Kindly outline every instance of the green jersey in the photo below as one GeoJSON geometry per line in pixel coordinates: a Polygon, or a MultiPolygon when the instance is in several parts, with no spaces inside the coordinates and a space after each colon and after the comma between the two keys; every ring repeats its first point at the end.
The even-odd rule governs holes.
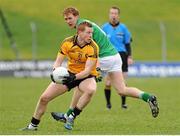
{"type": "Polygon", "coordinates": [[[108,56],[110,56],[114,55],[118,53],[114,47],[111,43],[103,30],[96,24],[88,20],[84,19],[78,19],[76,26],[83,22],[88,22],[92,24],[93,28],[93,39],[97,44],[99,47],[99,56],[100,58],[108,56]]]}

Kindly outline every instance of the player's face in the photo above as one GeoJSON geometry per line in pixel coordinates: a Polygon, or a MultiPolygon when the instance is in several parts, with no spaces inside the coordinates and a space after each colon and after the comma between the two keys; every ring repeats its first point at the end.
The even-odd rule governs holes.
{"type": "Polygon", "coordinates": [[[79,33],[80,38],[84,40],[85,43],[90,43],[91,39],[92,39],[93,29],[94,28],[86,27],[85,26],[85,30],[80,32],[79,33]]]}
{"type": "Polygon", "coordinates": [[[78,18],[78,16],[74,16],[74,15],[70,13],[71,14],[64,15],[64,19],[66,23],[67,23],[70,28],[75,28],[78,18]]]}
{"type": "Polygon", "coordinates": [[[110,9],[109,15],[109,19],[112,24],[116,24],[119,20],[119,14],[117,9],[110,9]]]}

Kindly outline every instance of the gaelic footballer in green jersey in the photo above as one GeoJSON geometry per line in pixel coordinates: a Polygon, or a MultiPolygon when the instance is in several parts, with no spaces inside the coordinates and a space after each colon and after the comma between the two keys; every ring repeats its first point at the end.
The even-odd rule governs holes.
{"type": "MultiPolygon", "coordinates": [[[[108,73],[108,75],[114,88],[115,88],[118,94],[119,95],[132,97],[141,99],[148,103],[150,107],[152,114],[153,117],[157,117],[159,112],[159,110],[156,97],[148,93],[146,93],[134,87],[127,87],[125,84],[121,68],[122,62],[122,61],[118,53],[110,42],[105,34],[100,27],[99,27],[94,23],[90,21],[84,19],[80,19],[79,16],[79,11],[75,8],[71,7],[67,7],[63,12],[63,16],[65,21],[71,29],[72,28],[77,28],[78,24],[85,21],[90,22],[93,26],[94,31],[93,34],[93,39],[97,44],[99,47],[99,60],[100,66],[103,72],[108,73]]],[[[67,124],[71,124],[71,122],[69,122],[69,118],[75,112],[74,109],[81,95],[76,91],[74,91],[74,93],[72,101],[68,111],[65,114],[63,113],[52,112],[52,114],[53,118],[59,121],[67,122],[65,123],[67,124]]]]}

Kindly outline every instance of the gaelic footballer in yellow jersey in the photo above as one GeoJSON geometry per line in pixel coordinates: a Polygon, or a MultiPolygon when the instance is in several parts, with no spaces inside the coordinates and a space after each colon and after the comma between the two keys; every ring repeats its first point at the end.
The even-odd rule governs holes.
{"type": "MultiPolygon", "coordinates": [[[[75,74],[80,72],[84,70],[85,66],[87,60],[97,60],[98,56],[99,49],[97,44],[92,40],[88,43],[83,46],[78,45],[77,39],[77,35],[73,36],[72,36],[65,39],[62,43],[59,50],[58,55],[62,55],[67,57],[68,59],[68,69],[70,72],[75,74]]],[[[96,76],[97,76],[96,66],[94,66],[92,72],[91,70],[91,75],[96,76]]]]}
{"type": "Polygon", "coordinates": [[[92,38],[93,29],[91,24],[87,22],[82,22],[78,27],[76,36],[65,39],[60,48],[60,49],[53,66],[53,70],[60,66],[61,66],[66,55],[68,58],[68,68],[70,72],[69,76],[64,77],[64,80],[62,84],[57,84],[53,82],[51,82],[39,98],[38,102],[33,115],[31,121],[28,126],[22,129],[23,130],[33,130],[31,131],[37,130],[39,124],[41,119],[47,108],[48,103],[55,98],[59,96],[72,89],[74,89],[76,94],[80,94],[78,102],[76,102],[75,106],[71,112],[72,112],[71,116],[68,117],[71,123],[68,123],[64,125],[65,128],[72,131],[74,119],[77,117],[88,104],[90,102],[93,95],[96,91],[97,86],[95,78],[96,74],[96,70],[97,58],[99,51],[98,47],[95,42],[91,40],[92,38]]]}

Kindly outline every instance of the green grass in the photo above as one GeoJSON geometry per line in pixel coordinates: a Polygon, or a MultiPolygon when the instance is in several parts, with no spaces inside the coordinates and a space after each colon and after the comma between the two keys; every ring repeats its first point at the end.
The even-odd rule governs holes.
{"type": "Polygon", "coordinates": [[[41,121],[38,132],[25,132],[19,131],[19,128],[25,127],[29,122],[31,118],[38,99],[40,95],[46,87],[50,81],[49,79],[20,78],[0,78],[0,135],[15,134],[24,134],[28,135],[41,134],[59,135],[68,134],[68,135],[75,134],[99,134],[119,134],[156,134],[160,135],[169,134],[167,135],[176,134],[180,134],[180,117],[179,119],[180,111],[179,101],[180,91],[180,79],[178,78],[132,78],[128,79],[128,84],[131,86],[135,86],[149,92],[157,95],[160,107],[160,113],[158,118],[154,119],[151,115],[150,109],[147,104],[140,100],[130,98],[126,99],[129,106],[127,110],[122,110],[120,107],[120,99],[118,95],[113,90],[112,95],[112,109],[108,111],[105,107],[105,103],[103,87],[103,83],[98,84],[98,89],[90,104],[86,107],[80,116],[76,119],[74,129],[73,131],[69,131],[65,130],[62,123],[54,121],[51,117],[50,114],[51,111],[66,111],[70,102],[72,94],[72,91],[61,96],[52,101],[48,106],[47,111],[41,121]]]}
{"type": "MultiPolygon", "coordinates": [[[[68,0],[64,1],[60,0],[6,0],[0,0],[0,5],[3,10],[13,34],[16,41],[21,54],[21,58],[28,59],[32,59],[31,46],[31,37],[30,22],[32,21],[36,23],[38,28],[37,37],[38,39],[37,58],[41,59],[48,58],[55,58],[57,50],[61,41],[66,37],[70,35],[74,34],[74,31],[70,31],[66,24],[65,24],[61,13],[64,8],[68,6],[74,6],[78,8],[81,13],[81,17],[90,19],[100,25],[101,25],[108,20],[108,10],[111,6],[116,5],[121,8],[121,21],[125,23],[129,28],[132,33],[133,37],[133,56],[135,60],[154,60],[158,61],[161,60],[161,36],[159,28],[159,22],[163,21],[166,27],[167,41],[167,50],[168,48],[167,57],[168,61],[180,61],[180,55],[178,51],[180,50],[180,42],[179,38],[180,28],[180,15],[177,13],[180,13],[180,1],[178,0],[129,0],[78,0],[78,2],[74,0],[68,0]]],[[[0,59],[15,59],[15,56],[10,48],[8,40],[3,29],[2,25],[0,25],[0,39],[2,44],[0,48],[0,59]]]]}

